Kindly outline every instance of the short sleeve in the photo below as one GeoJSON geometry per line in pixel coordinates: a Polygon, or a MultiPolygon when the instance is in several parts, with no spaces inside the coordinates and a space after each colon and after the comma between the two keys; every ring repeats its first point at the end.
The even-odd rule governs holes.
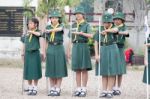
{"type": "Polygon", "coordinates": [[[92,33],[92,29],[89,23],[87,26],[87,33],[92,33]]]}
{"type": "Polygon", "coordinates": [[[21,42],[24,43],[25,43],[25,35],[22,35],[20,39],[21,42]]]}
{"type": "Polygon", "coordinates": [[[99,42],[99,35],[98,31],[94,34],[93,38],[95,41],[99,42]]]}

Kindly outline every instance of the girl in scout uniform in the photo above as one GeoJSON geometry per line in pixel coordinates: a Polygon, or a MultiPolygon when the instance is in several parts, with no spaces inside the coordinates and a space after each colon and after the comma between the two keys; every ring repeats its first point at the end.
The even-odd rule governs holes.
{"type": "MultiPolygon", "coordinates": [[[[91,33],[91,29],[90,25],[86,22],[85,17],[85,13],[83,7],[79,6],[81,7],[76,7],[75,9],[75,13],[74,13],[76,18],[76,22],[72,24],[72,29],[76,29],[76,31],[72,32],[71,30],[72,41],[73,45],[72,52],[72,70],[76,72],[76,79],[77,87],[73,95],[75,96],[84,97],[86,96],[86,90],[87,92],[86,88],[88,79],[88,71],[91,70],[92,70],[90,55],[89,48],[87,44],[88,38],[93,36],[91,35],[93,34],[89,34],[91,33]]],[[[68,48],[68,56],[69,58],[70,49],[71,48],[68,48]]],[[[69,43],[69,47],[72,46],[69,43]]]]}
{"type": "Polygon", "coordinates": [[[94,35],[95,45],[95,56],[97,64],[96,67],[96,74],[97,76],[100,75],[102,76],[102,82],[103,90],[101,94],[100,93],[100,97],[104,97],[111,98],[113,97],[113,86],[115,81],[115,77],[118,73],[118,71],[120,64],[120,60],[119,50],[116,43],[116,34],[118,31],[118,29],[113,27],[113,19],[111,14],[107,13],[105,13],[102,17],[103,26],[101,28],[101,32],[94,35]]]}
{"type": "Polygon", "coordinates": [[[28,86],[29,84],[28,91],[28,95],[36,95],[37,93],[37,87],[38,81],[42,76],[41,64],[40,51],[39,52],[40,44],[39,39],[41,35],[41,34],[38,28],[39,24],[39,23],[38,19],[34,18],[33,18],[29,20],[28,25],[28,31],[21,39],[21,40],[24,44],[23,48],[22,49],[22,54],[21,54],[24,60],[24,79],[27,80],[28,80],[28,86]]]}
{"type": "Polygon", "coordinates": [[[49,17],[51,21],[51,25],[49,25],[46,27],[46,31],[43,36],[45,38],[46,38],[47,45],[46,50],[46,58],[47,56],[46,63],[46,73],[45,71],[46,77],[49,77],[49,79],[51,87],[49,91],[48,97],[49,96],[60,96],[61,88],[60,90],[62,79],[62,78],[67,76],[67,70],[65,54],[63,43],[63,36],[64,32],[63,29],[63,25],[60,21],[61,15],[58,10],[53,10],[50,15],[49,17]]]}
{"type": "Polygon", "coordinates": [[[126,37],[129,37],[129,33],[126,31],[126,25],[124,24],[125,20],[125,17],[123,13],[121,12],[116,12],[113,18],[114,23],[116,28],[118,28],[118,33],[116,41],[117,39],[117,45],[119,49],[120,57],[121,61],[119,73],[116,77],[116,79],[113,90],[114,91],[113,94],[116,95],[120,95],[121,93],[120,89],[122,80],[122,74],[126,74],[126,65],[124,53],[124,49],[125,41],[126,37]]]}
{"type": "Polygon", "coordinates": [[[147,40],[147,45],[146,43],[147,50],[145,52],[145,60],[144,58],[145,67],[143,77],[143,82],[147,84],[147,81],[150,86],[150,34],[147,40]],[[148,70],[148,80],[147,77],[147,68],[148,70]]]}

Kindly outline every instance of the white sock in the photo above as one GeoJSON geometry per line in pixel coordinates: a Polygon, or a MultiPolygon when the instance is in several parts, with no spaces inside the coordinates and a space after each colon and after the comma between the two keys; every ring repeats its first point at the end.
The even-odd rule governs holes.
{"type": "Polygon", "coordinates": [[[57,87],[56,90],[58,92],[60,92],[60,88],[57,87]]]}
{"type": "Polygon", "coordinates": [[[118,89],[115,85],[113,88],[113,90],[117,90],[118,89]]]}
{"type": "Polygon", "coordinates": [[[37,86],[34,85],[33,89],[37,91],[37,86]]]}
{"type": "Polygon", "coordinates": [[[50,90],[55,90],[55,87],[51,87],[50,90]]]}
{"type": "Polygon", "coordinates": [[[113,93],[113,91],[106,91],[109,93],[113,93]]]}
{"type": "Polygon", "coordinates": [[[105,90],[101,91],[104,93],[107,93],[107,91],[105,90]]]}
{"type": "Polygon", "coordinates": [[[32,87],[34,86],[30,85],[28,86],[29,90],[32,90],[34,88],[32,87]]]}
{"type": "Polygon", "coordinates": [[[82,91],[87,91],[86,87],[82,87],[82,91]]]}
{"type": "Polygon", "coordinates": [[[80,92],[81,91],[81,87],[76,87],[78,88],[75,90],[80,92]]]}

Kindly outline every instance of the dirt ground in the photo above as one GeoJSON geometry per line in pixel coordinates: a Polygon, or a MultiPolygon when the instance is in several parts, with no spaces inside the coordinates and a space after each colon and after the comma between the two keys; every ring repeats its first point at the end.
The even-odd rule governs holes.
{"type": "MultiPolygon", "coordinates": [[[[46,79],[44,76],[45,69],[43,67],[43,78],[39,81],[38,90],[38,95],[36,96],[27,96],[25,92],[23,96],[21,93],[22,85],[22,70],[23,69],[19,68],[3,67],[5,66],[1,67],[0,68],[0,99],[79,99],[71,96],[73,90],[75,86],[75,81],[73,80],[74,76],[74,72],[73,74],[70,70],[68,70],[69,74],[69,76],[65,78],[64,79],[62,85],[62,93],[60,97],[49,97],[47,96],[46,83],[46,79]]],[[[142,83],[143,69],[130,69],[132,68],[128,69],[128,72],[124,77],[122,85],[122,92],[121,96],[116,96],[112,99],[146,99],[146,84],[142,83]]],[[[98,99],[98,89],[102,90],[101,89],[101,82],[99,81],[101,78],[96,77],[94,73],[95,73],[95,70],[93,70],[89,72],[89,76],[88,89],[88,95],[83,99],[98,99]]],[[[26,85],[26,84],[27,83],[23,84],[26,85]]],[[[150,86],[149,89],[150,91],[150,86]]]]}

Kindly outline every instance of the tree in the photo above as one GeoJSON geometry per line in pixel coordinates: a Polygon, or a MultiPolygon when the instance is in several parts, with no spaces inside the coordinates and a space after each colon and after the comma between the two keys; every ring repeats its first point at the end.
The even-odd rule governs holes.
{"type": "Polygon", "coordinates": [[[25,15],[28,19],[29,18],[34,16],[34,12],[32,8],[31,9],[30,5],[33,0],[25,0],[23,1],[24,13],[24,17],[25,15]]]}
{"type": "Polygon", "coordinates": [[[76,5],[81,1],[79,0],[75,0],[77,1],[71,0],[39,0],[38,8],[37,9],[36,13],[38,17],[42,18],[46,15],[48,15],[51,10],[55,9],[59,9],[62,13],[64,16],[64,7],[67,5],[71,7],[72,7],[76,5]]]}

